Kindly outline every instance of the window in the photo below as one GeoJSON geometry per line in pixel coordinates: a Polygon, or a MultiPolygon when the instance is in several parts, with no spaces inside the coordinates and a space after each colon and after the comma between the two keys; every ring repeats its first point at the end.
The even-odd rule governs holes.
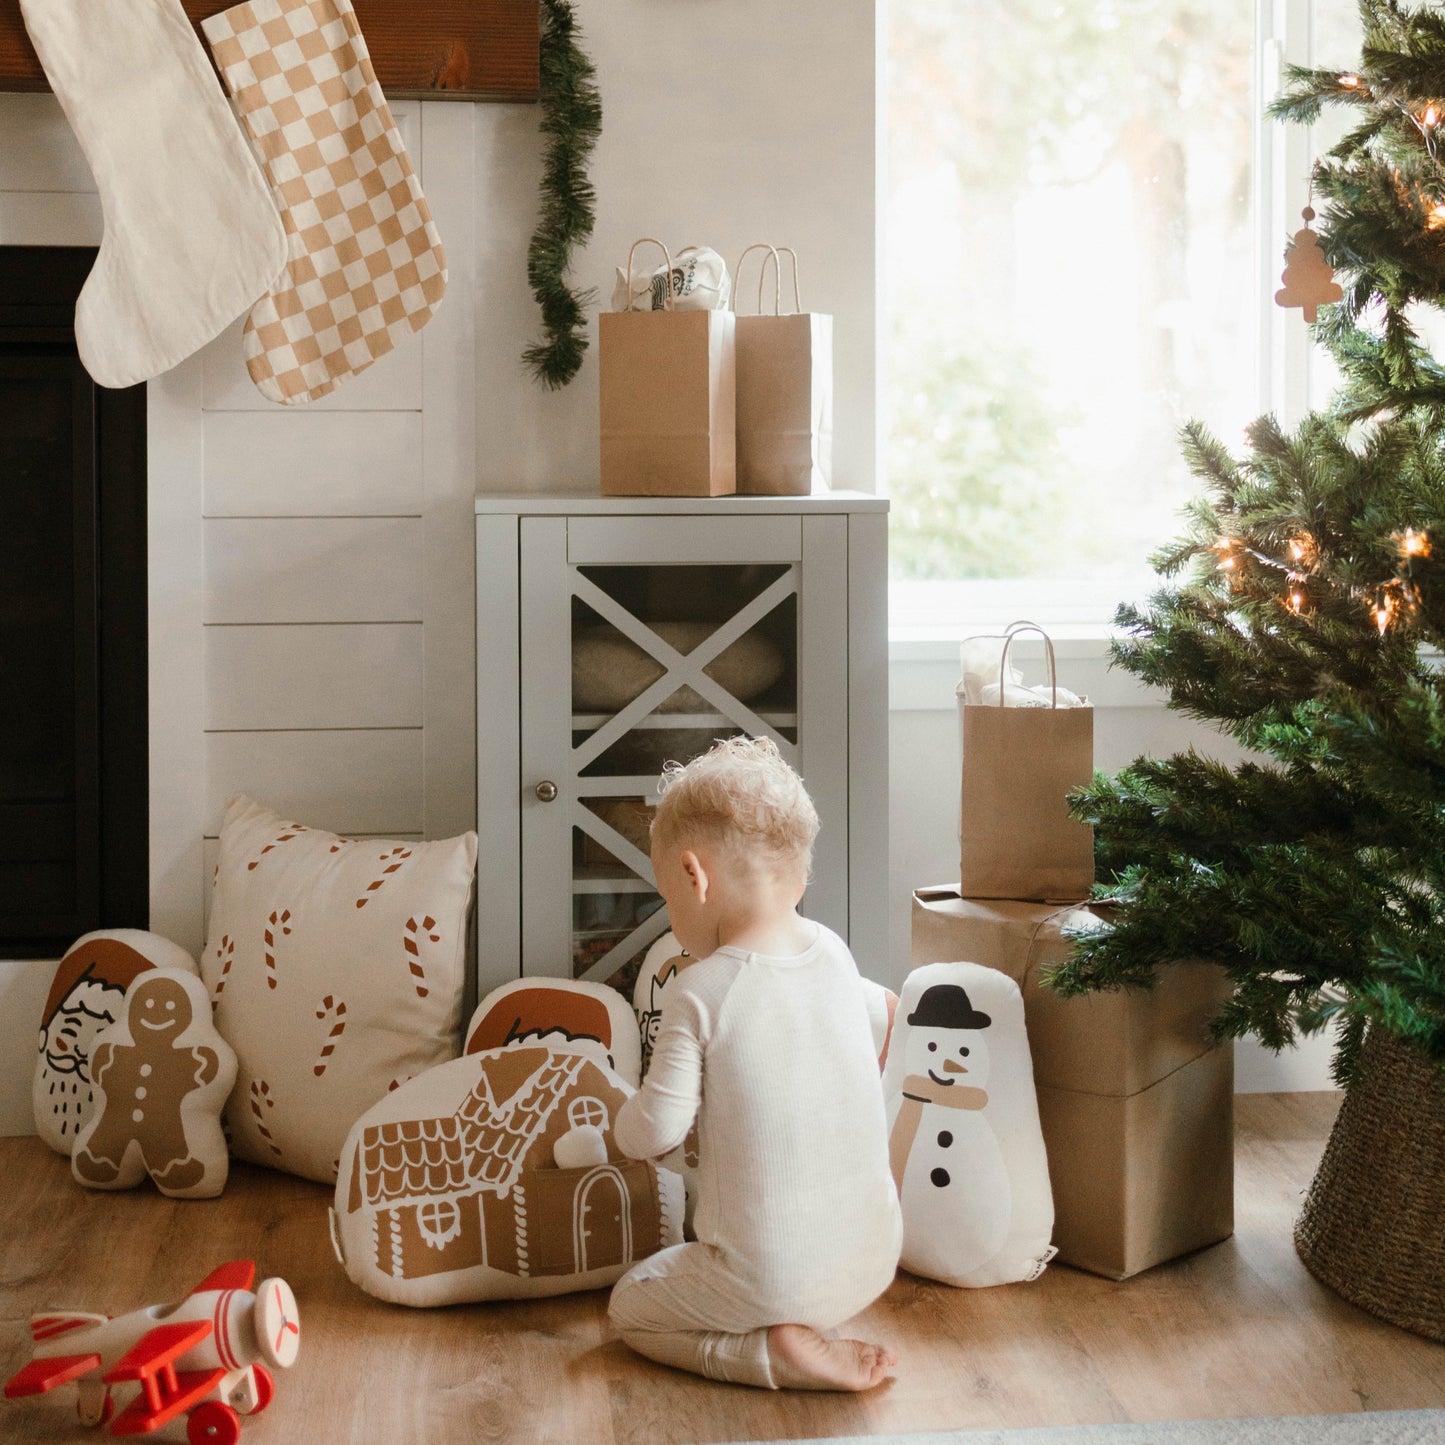
{"type": "Polygon", "coordinates": [[[1179,511],[1198,488],[1178,452],[1179,425],[1196,416],[1232,446],[1249,420],[1266,409],[1297,416],[1326,384],[1298,314],[1273,307],[1286,236],[1299,228],[1312,159],[1330,138],[1289,133],[1260,116],[1285,60],[1347,64],[1358,52],[1355,0],[889,0],[887,442],[894,628],[972,630],[1029,614],[1056,624],[1104,624],[1117,602],[1149,588],[1148,555],[1179,531],[1179,511]]]}
{"type": "Polygon", "coordinates": [[[436,1249],[442,1248],[459,1234],[461,1229],[461,1213],[457,1201],[445,1199],[432,1199],[417,1205],[417,1223],[423,1239],[428,1247],[436,1249]]]}
{"type": "Polygon", "coordinates": [[[567,1106],[567,1119],[570,1126],[574,1128],[590,1125],[605,1131],[608,1125],[608,1114],[605,1105],[599,1100],[589,1095],[573,1099],[567,1106]]]}

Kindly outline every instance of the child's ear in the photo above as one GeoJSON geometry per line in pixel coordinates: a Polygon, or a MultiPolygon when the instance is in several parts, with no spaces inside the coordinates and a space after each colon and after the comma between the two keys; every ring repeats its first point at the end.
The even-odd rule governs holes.
{"type": "Polygon", "coordinates": [[[709,885],[708,874],[701,860],[693,850],[684,850],[679,860],[690,889],[694,894],[699,904],[706,904],[709,885]]]}

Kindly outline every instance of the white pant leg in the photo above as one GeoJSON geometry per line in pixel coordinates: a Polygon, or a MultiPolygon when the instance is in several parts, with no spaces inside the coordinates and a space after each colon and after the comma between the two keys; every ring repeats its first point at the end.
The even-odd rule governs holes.
{"type": "Polygon", "coordinates": [[[768,1329],[780,1319],[763,1317],[766,1312],[756,1301],[746,1299],[714,1248],[700,1243],[686,1243],[668,1248],[642,1262],[613,1286],[608,1315],[624,1341],[636,1351],[656,1361],[713,1379],[775,1389],[768,1352],[768,1329]]]}

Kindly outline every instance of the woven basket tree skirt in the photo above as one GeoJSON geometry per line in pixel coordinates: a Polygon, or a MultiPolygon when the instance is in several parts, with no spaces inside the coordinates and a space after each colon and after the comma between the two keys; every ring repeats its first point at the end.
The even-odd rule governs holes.
{"type": "Polygon", "coordinates": [[[1296,1227],[1295,1244],[1300,1257],[1315,1278],[1351,1302],[1377,1316],[1426,1338],[1445,1343],[1445,1071],[1383,1029],[1371,1027],[1363,1044],[1360,1079],[1349,1087],[1296,1227]]]}

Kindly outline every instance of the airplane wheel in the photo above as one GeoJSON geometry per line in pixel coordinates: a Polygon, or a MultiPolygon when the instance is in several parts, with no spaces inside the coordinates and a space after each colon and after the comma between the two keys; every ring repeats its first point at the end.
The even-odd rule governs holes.
{"type": "Polygon", "coordinates": [[[86,1400],[82,1397],[78,1399],[76,1404],[77,1414],[82,1424],[91,1427],[101,1426],[109,1422],[115,1412],[115,1403],[107,1388],[98,1409],[88,1411],[86,1400]]]}
{"type": "Polygon", "coordinates": [[[190,1413],[187,1423],[187,1439],[190,1445],[236,1445],[240,1438],[241,1429],[237,1412],[229,1406],[217,1401],[206,1401],[190,1413]]]}
{"type": "Polygon", "coordinates": [[[269,1370],[263,1365],[258,1364],[253,1366],[257,1402],[250,1413],[254,1415],[259,1413],[269,1405],[274,1397],[275,1391],[274,1379],[269,1370]]]}

